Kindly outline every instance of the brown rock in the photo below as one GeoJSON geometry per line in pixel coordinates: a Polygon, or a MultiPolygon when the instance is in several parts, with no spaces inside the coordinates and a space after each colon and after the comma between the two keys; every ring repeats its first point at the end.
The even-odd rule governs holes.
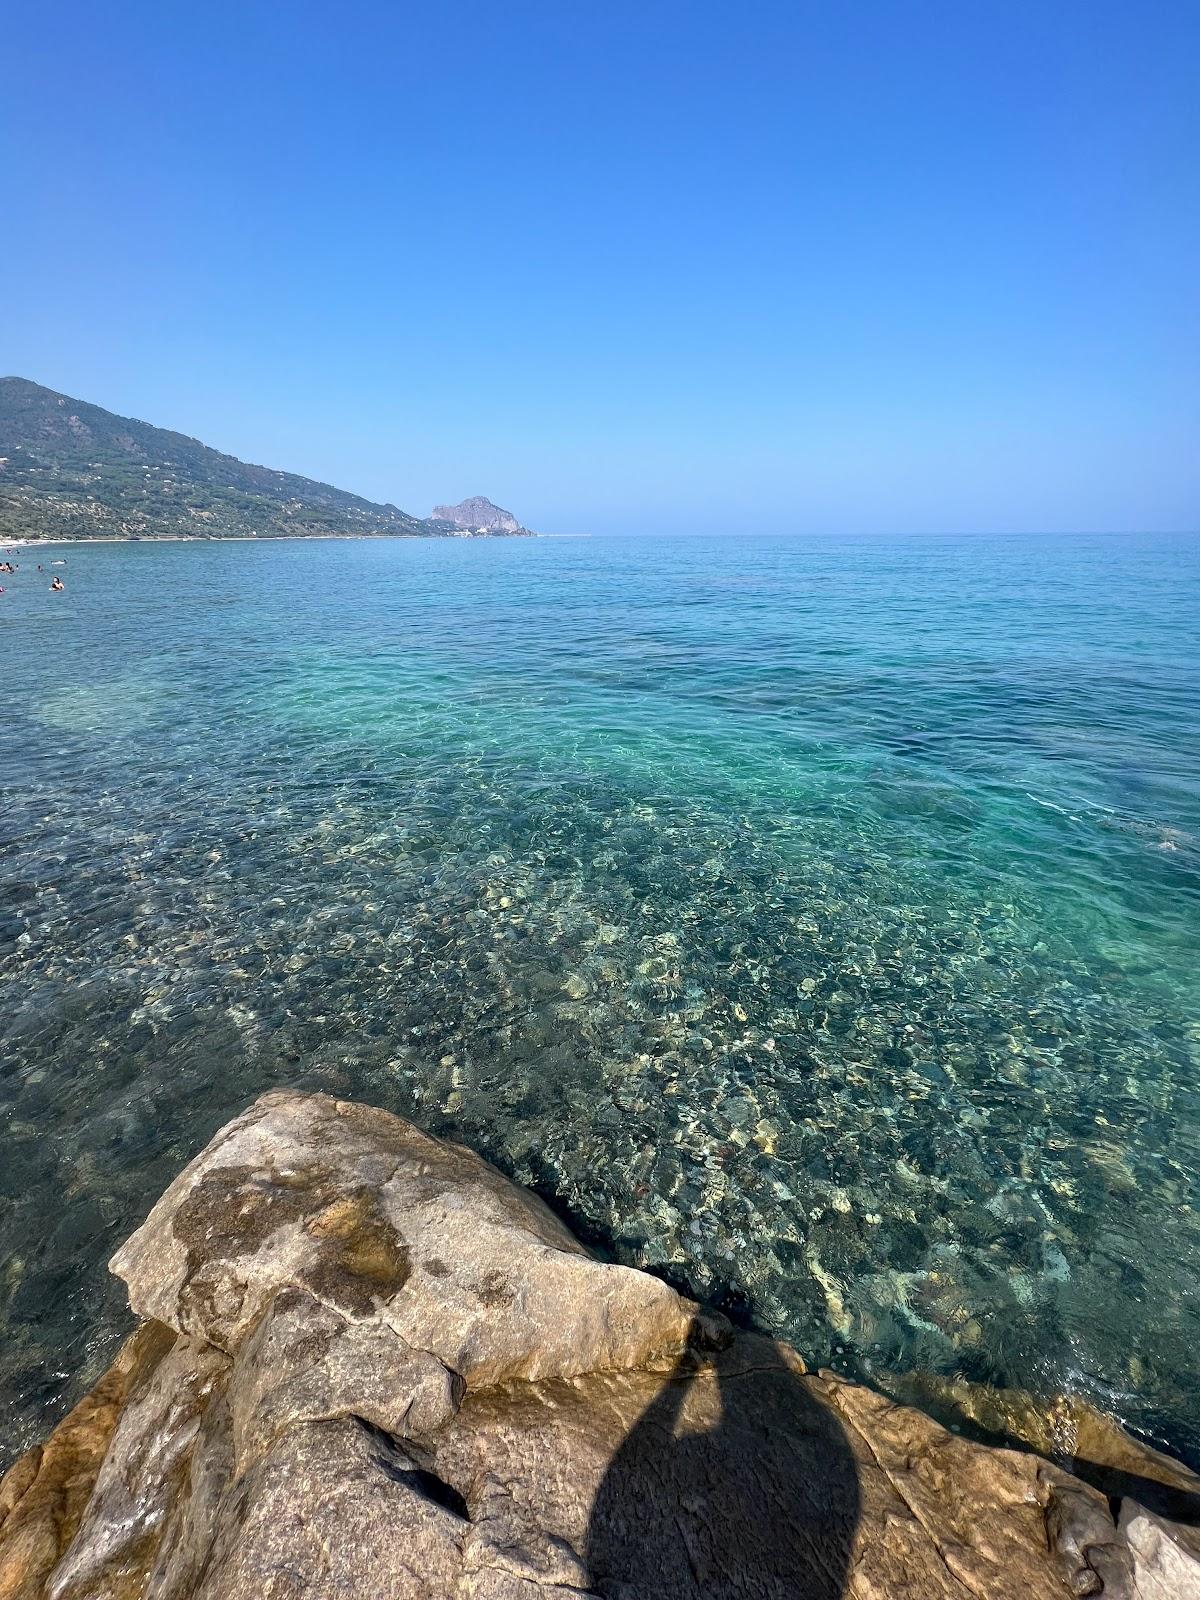
{"type": "Polygon", "coordinates": [[[45,1591],[50,1600],[133,1600],[147,1592],[147,1575],[153,1572],[166,1529],[181,1505],[196,1500],[197,1474],[193,1471],[196,1442],[208,1420],[219,1411],[229,1360],[221,1351],[185,1338],[176,1338],[154,1366],[131,1385],[76,1535],[52,1574],[45,1591]]]}
{"type": "Polygon", "coordinates": [[[1060,1394],[1042,1396],[1020,1389],[1002,1389],[916,1372],[896,1381],[893,1387],[897,1396],[929,1410],[943,1422],[961,1426],[990,1442],[1029,1447],[1115,1500],[1131,1498],[1160,1515],[1189,1522],[1200,1521],[1200,1478],[1178,1461],[1136,1440],[1115,1421],[1076,1396],[1060,1394]]]}
{"type": "MultiPolygon", "coordinates": [[[[396,1118],[316,1096],[269,1094],[222,1132],[173,1185],[115,1260],[137,1308],[173,1326],[148,1323],[86,1402],[0,1485],[0,1600],[595,1600],[1059,1600],[1103,1594],[1110,1600],[1200,1600],[1198,1535],[1126,1497],[1116,1521],[1106,1496],[1033,1452],[991,1448],[947,1431],[928,1416],[828,1374],[809,1375],[794,1351],[748,1334],[733,1339],[656,1279],[593,1261],[546,1209],[467,1151],[429,1139],[396,1118]]],[[[1175,1467],[1121,1435],[1121,1470],[1138,1483],[1175,1467]]]]}
{"type": "Polygon", "coordinates": [[[76,1533],[128,1395],[150,1374],[174,1341],[170,1331],[154,1323],[147,1323],[126,1342],[113,1365],[92,1390],[57,1427],[44,1445],[34,1447],[18,1460],[0,1482],[0,1600],[39,1600],[47,1578],[76,1533]]]}

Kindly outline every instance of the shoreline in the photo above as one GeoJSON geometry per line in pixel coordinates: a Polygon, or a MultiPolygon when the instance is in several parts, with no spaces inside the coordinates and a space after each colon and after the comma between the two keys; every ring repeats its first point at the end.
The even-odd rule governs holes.
{"type": "Polygon", "coordinates": [[[203,544],[234,542],[258,544],[332,542],[368,542],[388,540],[418,540],[426,542],[481,542],[486,540],[555,537],[536,533],[470,535],[448,534],[410,534],[393,532],[376,534],[250,535],[173,535],[117,536],[111,535],[62,538],[0,538],[0,549],[37,548],[64,545],[89,545],[105,543],[127,543],[146,544],[172,542],[203,544]]]}

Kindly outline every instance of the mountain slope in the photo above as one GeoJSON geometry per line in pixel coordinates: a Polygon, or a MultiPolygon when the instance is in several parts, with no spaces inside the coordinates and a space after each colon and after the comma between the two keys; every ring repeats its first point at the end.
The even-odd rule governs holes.
{"type": "Polygon", "coordinates": [[[0,379],[0,538],[164,537],[444,534],[448,529],[307,478],[241,462],[183,435],[120,416],[18,377],[0,379]]]}

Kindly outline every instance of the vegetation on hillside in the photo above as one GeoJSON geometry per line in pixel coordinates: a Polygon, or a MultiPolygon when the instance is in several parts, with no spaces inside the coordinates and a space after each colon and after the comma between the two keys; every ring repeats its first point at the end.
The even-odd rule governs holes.
{"type": "Polygon", "coordinates": [[[450,531],[447,524],[414,518],[391,505],[377,505],[347,492],[299,476],[241,462],[184,435],[125,418],[19,378],[0,378],[0,540],[20,538],[74,539],[92,537],[263,537],[337,535],[439,535],[450,531]]]}

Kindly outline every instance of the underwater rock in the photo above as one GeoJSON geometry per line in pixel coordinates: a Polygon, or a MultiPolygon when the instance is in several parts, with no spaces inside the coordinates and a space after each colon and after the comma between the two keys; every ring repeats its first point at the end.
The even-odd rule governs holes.
{"type": "Polygon", "coordinates": [[[584,1600],[752,1600],[794,1594],[817,1600],[973,1600],[979,1596],[1055,1600],[1105,1593],[1115,1600],[1158,1600],[1196,1593],[1194,1480],[1181,1469],[1172,1479],[1178,1522],[1129,1493],[1142,1478],[1162,1481],[1166,1467],[1122,1435],[1123,1495],[1110,1498],[1041,1456],[974,1443],[917,1411],[826,1372],[812,1376],[792,1349],[730,1327],[647,1274],[594,1260],[542,1204],[465,1148],[431,1138],[390,1114],[319,1095],[265,1094],[178,1176],[113,1262],[144,1322],[90,1396],[0,1482],[0,1600],[327,1600],[351,1594],[418,1600],[584,1600]]]}
{"type": "Polygon", "coordinates": [[[1178,1461],[1134,1438],[1114,1419],[1095,1409],[1079,1396],[1060,1393],[1047,1396],[919,1372],[888,1380],[891,1397],[917,1406],[957,1430],[963,1429],[988,1442],[1023,1445],[1086,1481],[1112,1501],[1130,1498],[1150,1511],[1190,1523],[1200,1514],[1200,1478],[1178,1461]]]}

